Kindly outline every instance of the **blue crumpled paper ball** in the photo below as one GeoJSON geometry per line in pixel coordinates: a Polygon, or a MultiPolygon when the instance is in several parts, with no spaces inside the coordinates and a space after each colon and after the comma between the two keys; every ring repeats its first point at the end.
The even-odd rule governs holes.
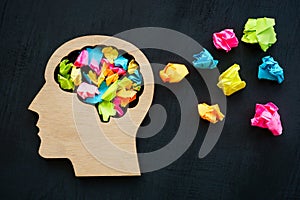
{"type": "Polygon", "coordinates": [[[200,53],[193,55],[193,56],[196,60],[193,61],[193,66],[197,68],[204,69],[212,69],[216,68],[217,64],[218,64],[218,60],[214,60],[211,54],[204,48],[203,49],[200,53]]]}
{"type": "Polygon", "coordinates": [[[270,56],[266,56],[262,58],[263,63],[259,66],[258,74],[258,78],[261,79],[265,79],[269,80],[276,81],[279,83],[282,83],[284,79],[284,75],[283,70],[279,65],[278,62],[273,59],[274,58],[270,56]]]}

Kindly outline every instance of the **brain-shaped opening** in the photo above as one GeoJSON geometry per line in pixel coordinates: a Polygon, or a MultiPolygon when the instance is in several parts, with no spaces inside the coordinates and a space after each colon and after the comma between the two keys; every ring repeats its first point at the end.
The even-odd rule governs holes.
{"type": "Polygon", "coordinates": [[[134,107],[138,103],[139,97],[142,93],[143,89],[143,79],[139,69],[139,65],[133,56],[122,50],[119,50],[114,47],[108,46],[100,46],[86,47],[80,50],[75,50],[61,60],[60,64],[56,67],[54,76],[61,89],[68,92],[75,92],[80,101],[84,103],[94,105],[98,111],[100,118],[102,122],[108,122],[111,117],[122,117],[126,112],[128,107],[130,108],[134,107]]]}

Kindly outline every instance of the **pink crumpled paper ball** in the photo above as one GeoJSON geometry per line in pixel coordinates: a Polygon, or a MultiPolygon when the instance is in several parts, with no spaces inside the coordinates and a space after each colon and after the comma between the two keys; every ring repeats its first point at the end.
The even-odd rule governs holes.
{"type": "Polygon", "coordinates": [[[282,134],[282,127],[280,119],[280,116],[277,111],[279,110],[277,106],[274,103],[270,102],[264,105],[260,104],[256,104],[256,109],[254,118],[251,119],[251,125],[263,128],[267,128],[272,132],[274,136],[278,136],[282,134]]]}
{"type": "Polygon", "coordinates": [[[82,50],[84,51],[81,51],[80,55],[79,55],[74,64],[76,67],[82,67],[86,65],[88,65],[88,51],[86,50],[82,50]]]}
{"type": "Polygon", "coordinates": [[[213,34],[213,40],[214,46],[218,49],[222,49],[226,51],[227,52],[231,50],[231,48],[236,47],[237,47],[239,42],[233,31],[233,29],[225,29],[225,30],[213,34]]]}
{"type": "Polygon", "coordinates": [[[89,84],[85,82],[82,82],[77,89],[77,94],[83,99],[94,97],[95,95],[100,93],[97,87],[94,85],[89,84]]]}

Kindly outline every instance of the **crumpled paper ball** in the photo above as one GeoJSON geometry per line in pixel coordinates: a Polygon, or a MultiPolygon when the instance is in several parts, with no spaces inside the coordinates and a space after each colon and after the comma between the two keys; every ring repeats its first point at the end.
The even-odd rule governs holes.
{"type": "Polygon", "coordinates": [[[229,96],[234,93],[246,87],[246,82],[241,80],[240,76],[239,75],[240,66],[238,64],[234,64],[219,76],[219,81],[217,84],[218,87],[223,90],[223,93],[227,96],[229,96]]]}
{"type": "Polygon", "coordinates": [[[258,43],[263,51],[266,52],[268,48],[272,46],[277,40],[276,35],[274,28],[275,24],[275,19],[271,18],[269,18],[263,17],[265,18],[261,18],[253,19],[249,18],[245,25],[243,33],[244,33],[241,40],[246,43],[255,44],[253,43],[258,43]]]}
{"type": "Polygon", "coordinates": [[[223,120],[224,116],[221,112],[218,104],[212,105],[210,106],[205,103],[201,103],[203,104],[198,104],[198,111],[201,118],[206,120],[212,123],[216,123],[223,120]]]}
{"type": "Polygon", "coordinates": [[[279,110],[277,106],[274,103],[270,102],[264,105],[262,104],[256,104],[255,116],[251,120],[251,125],[263,128],[266,128],[270,130],[274,136],[278,136],[282,134],[282,130],[283,130],[280,119],[280,116],[277,111],[279,110]]]}
{"type": "Polygon", "coordinates": [[[264,79],[276,81],[279,83],[282,83],[284,79],[284,74],[283,69],[279,66],[278,62],[273,59],[274,58],[270,56],[266,56],[262,58],[263,63],[259,66],[258,77],[260,79],[264,79]]]}
{"type": "Polygon", "coordinates": [[[232,48],[237,47],[239,42],[233,30],[234,29],[225,29],[220,32],[214,33],[213,36],[213,40],[214,46],[218,49],[222,49],[226,51],[227,52],[231,50],[232,48]]]}
{"type": "Polygon", "coordinates": [[[165,68],[159,72],[160,77],[163,81],[164,82],[175,83],[179,82],[189,73],[185,65],[181,64],[169,63],[165,66],[165,68]]]}
{"type": "Polygon", "coordinates": [[[203,50],[197,54],[194,54],[193,56],[196,60],[193,61],[193,66],[200,69],[213,69],[217,67],[218,61],[219,60],[215,60],[209,52],[204,48],[203,49],[203,50]]]}

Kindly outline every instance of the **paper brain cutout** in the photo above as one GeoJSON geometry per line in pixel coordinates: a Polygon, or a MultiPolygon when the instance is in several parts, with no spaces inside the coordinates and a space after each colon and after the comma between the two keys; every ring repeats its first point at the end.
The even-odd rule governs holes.
{"type": "Polygon", "coordinates": [[[56,68],[55,73],[55,79],[62,90],[69,92],[73,92],[77,93],[77,96],[82,102],[96,106],[102,122],[108,122],[111,117],[122,117],[126,112],[128,107],[133,107],[138,103],[138,98],[141,94],[143,90],[143,79],[139,69],[139,65],[131,55],[121,50],[108,46],[98,46],[94,47],[87,47],[80,50],[75,50],[65,57],[56,68]]]}

